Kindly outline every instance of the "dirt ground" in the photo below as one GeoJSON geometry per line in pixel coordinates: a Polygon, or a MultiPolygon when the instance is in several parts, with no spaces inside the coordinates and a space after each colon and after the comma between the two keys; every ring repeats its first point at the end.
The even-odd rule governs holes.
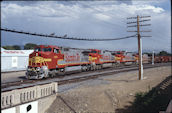
{"type": "Polygon", "coordinates": [[[86,84],[83,84],[78,87],[65,92],[59,93],[56,99],[49,109],[48,108],[47,113],[67,113],[72,112],[83,113],[87,112],[92,113],[100,112],[111,113],[116,113],[116,110],[124,108],[126,106],[130,105],[133,101],[135,97],[135,93],[140,92],[145,92],[150,90],[154,87],[160,83],[167,77],[171,75],[171,66],[163,66],[165,67],[160,67],[148,69],[145,69],[143,74],[144,78],[143,80],[138,80],[138,71],[127,72],[98,78],[98,79],[93,80],[89,80],[86,84]],[[95,82],[100,81],[97,83],[95,82]]]}

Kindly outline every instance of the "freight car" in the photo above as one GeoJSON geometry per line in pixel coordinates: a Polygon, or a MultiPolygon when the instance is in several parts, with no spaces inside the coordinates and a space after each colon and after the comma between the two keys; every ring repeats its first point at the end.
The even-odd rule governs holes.
{"type": "Polygon", "coordinates": [[[156,63],[162,63],[171,62],[172,60],[171,61],[172,57],[172,56],[155,56],[154,61],[156,63]]]}
{"type": "Polygon", "coordinates": [[[47,46],[43,45],[40,45],[35,48],[34,52],[29,55],[29,65],[27,69],[26,76],[29,79],[40,79],[48,77],[52,77],[60,73],[64,74],[65,72],[79,70],[85,71],[89,70],[93,70],[100,69],[107,66],[113,66],[115,62],[115,57],[108,51],[103,51],[95,49],[85,50],[80,49],[64,48],[60,48],[56,46],[50,46],[52,45],[47,46]]]}

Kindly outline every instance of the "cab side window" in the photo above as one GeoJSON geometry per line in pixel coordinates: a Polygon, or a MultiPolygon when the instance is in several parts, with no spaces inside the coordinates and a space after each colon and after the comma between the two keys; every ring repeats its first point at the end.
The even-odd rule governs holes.
{"type": "Polygon", "coordinates": [[[59,54],[59,49],[56,49],[54,48],[53,52],[57,54],[58,52],[59,54]]]}

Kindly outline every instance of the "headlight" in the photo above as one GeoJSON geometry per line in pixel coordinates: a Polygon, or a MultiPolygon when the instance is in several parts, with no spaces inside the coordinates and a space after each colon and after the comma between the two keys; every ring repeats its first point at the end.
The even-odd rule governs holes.
{"type": "Polygon", "coordinates": [[[38,67],[36,69],[37,71],[41,71],[39,70],[42,68],[38,67]]]}

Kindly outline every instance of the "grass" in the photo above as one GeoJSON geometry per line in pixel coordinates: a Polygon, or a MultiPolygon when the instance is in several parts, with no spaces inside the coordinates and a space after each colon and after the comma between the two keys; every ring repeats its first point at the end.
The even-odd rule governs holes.
{"type": "MultiPolygon", "coordinates": [[[[162,91],[158,89],[154,88],[148,92],[139,92],[135,94],[135,99],[133,104],[133,108],[132,106],[134,112],[137,113],[158,113],[160,111],[165,111],[167,107],[170,100],[171,98],[172,100],[172,96],[170,92],[170,89],[167,89],[162,91]]],[[[171,88],[170,86],[169,88],[171,88]]]]}
{"type": "Polygon", "coordinates": [[[169,103],[172,98],[172,76],[170,76],[168,77],[155,87],[151,89],[147,92],[138,92],[135,94],[135,98],[134,102],[130,103],[133,104],[129,106],[125,106],[125,108],[119,109],[116,110],[117,113],[159,113],[159,111],[166,111],[167,107],[169,103]],[[163,85],[163,89],[162,87],[163,85]]]}

